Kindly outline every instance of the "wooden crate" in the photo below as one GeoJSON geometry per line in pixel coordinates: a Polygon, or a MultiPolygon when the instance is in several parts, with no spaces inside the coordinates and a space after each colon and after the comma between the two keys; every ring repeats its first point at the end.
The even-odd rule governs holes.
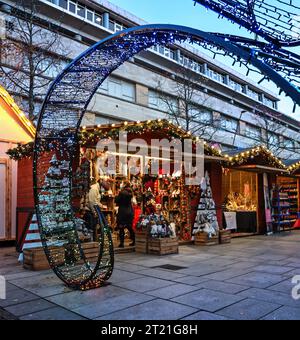
{"type": "Polygon", "coordinates": [[[148,242],[148,252],[149,254],[158,255],[163,255],[178,254],[179,250],[179,246],[178,239],[176,238],[163,238],[159,239],[149,239],[148,242]]]}
{"type": "MultiPolygon", "coordinates": [[[[25,249],[23,252],[24,257],[23,266],[26,269],[34,271],[39,271],[46,270],[50,269],[50,266],[46,256],[43,248],[33,248],[31,249],[25,249]]],[[[64,263],[65,256],[64,249],[63,247],[53,247],[49,248],[50,255],[56,259],[56,263],[59,265],[64,263]]]]}
{"type": "Polygon", "coordinates": [[[231,243],[231,231],[229,230],[221,230],[219,234],[219,238],[220,244],[227,244],[231,243]]]}
{"type": "Polygon", "coordinates": [[[147,254],[148,252],[148,238],[147,233],[136,233],[135,244],[135,252],[138,253],[147,254]]]}
{"type": "MultiPolygon", "coordinates": [[[[99,243],[97,242],[89,242],[85,243],[82,243],[81,246],[82,248],[87,261],[94,264],[98,261],[99,249],[99,243]]],[[[72,247],[73,249],[74,245],[68,244],[65,247],[66,260],[68,263],[68,255],[71,256],[71,260],[76,262],[76,264],[82,264],[85,262],[84,261],[80,259],[79,247],[75,245],[76,252],[75,259],[75,261],[72,257],[73,257],[72,247]],[[70,253],[68,250],[70,247],[70,253]]]]}
{"type": "Polygon", "coordinates": [[[84,252],[85,256],[89,262],[94,263],[95,263],[98,261],[99,251],[99,243],[97,242],[87,242],[89,243],[84,243],[81,245],[84,252]]]}
{"type": "Polygon", "coordinates": [[[210,239],[209,236],[207,233],[199,233],[195,235],[195,245],[200,246],[211,246],[218,245],[219,243],[219,235],[215,236],[212,236],[210,239]]]}

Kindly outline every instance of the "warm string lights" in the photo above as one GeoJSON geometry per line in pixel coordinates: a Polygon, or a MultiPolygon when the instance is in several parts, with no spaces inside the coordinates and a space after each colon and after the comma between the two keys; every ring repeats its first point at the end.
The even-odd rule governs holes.
{"type": "Polygon", "coordinates": [[[234,166],[253,162],[254,158],[261,156],[268,166],[272,166],[279,169],[286,170],[287,168],[282,161],[278,158],[269,150],[264,146],[260,146],[244,151],[243,151],[231,156],[227,154],[224,155],[229,165],[230,166],[234,166]]]}
{"type": "Polygon", "coordinates": [[[23,125],[25,129],[29,132],[32,137],[36,136],[35,135],[36,130],[33,124],[20,109],[17,105],[13,99],[5,89],[1,86],[0,87],[0,97],[5,101],[7,105],[11,107],[11,108],[14,112],[20,121],[23,125]]]}
{"type": "MultiPolygon", "coordinates": [[[[159,132],[163,131],[173,138],[186,139],[184,138],[192,139],[194,143],[200,143],[201,139],[192,135],[181,128],[175,126],[171,121],[161,120],[154,120],[143,122],[139,121],[135,122],[125,122],[121,124],[102,125],[98,125],[95,127],[82,127],[78,135],[78,144],[83,147],[89,144],[95,144],[100,140],[110,139],[114,140],[117,139],[122,131],[132,134],[141,135],[148,132],[159,132]]],[[[7,154],[14,160],[20,160],[24,158],[31,158],[33,154],[34,143],[29,143],[27,144],[20,144],[15,148],[8,150],[7,154]]],[[[222,157],[221,151],[215,147],[204,141],[204,146],[205,154],[211,156],[222,157]]],[[[45,152],[58,148],[57,142],[49,145],[48,141],[45,140],[42,146],[45,152]]]]}

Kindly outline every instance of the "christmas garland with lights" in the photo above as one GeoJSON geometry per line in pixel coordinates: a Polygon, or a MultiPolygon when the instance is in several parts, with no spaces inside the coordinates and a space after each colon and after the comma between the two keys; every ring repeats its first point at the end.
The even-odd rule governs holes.
{"type": "MultiPolygon", "coordinates": [[[[79,144],[82,148],[90,144],[97,144],[98,140],[110,139],[114,140],[118,138],[121,131],[131,134],[142,135],[146,133],[160,132],[165,131],[167,135],[174,139],[178,138],[183,139],[192,139],[196,144],[200,139],[185,131],[181,127],[177,127],[167,120],[151,120],[153,121],[130,123],[126,122],[119,126],[113,124],[109,126],[103,126],[98,125],[97,127],[89,128],[82,127],[78,137],[79,144]]],[[[7,151],[7,153],[11,159],[18,161],[23,159],[32,157],[34,148],[34,141],[27,144],[20,144],[16,147],[7,151]]],[[[205,142],[204,143],[204,147],[205,155],[220,157],[222,157],[221,151],[205,142]]],[[[52,147],[46,143],[42,146],[45,152],[50,151],[52,147]]]]}

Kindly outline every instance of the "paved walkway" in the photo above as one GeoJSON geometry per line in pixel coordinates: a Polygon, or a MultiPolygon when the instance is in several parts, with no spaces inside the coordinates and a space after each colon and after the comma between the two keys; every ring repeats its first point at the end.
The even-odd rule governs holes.
{"type": "Polygon", "coordinates": [[[21,266],[16,264],[16,255],[12,249],[0,249],[0,274],[5,276],[8,282],[6,300],[0,300],[0,318],[15,317],[26,320],[39,319],[97,319],[101,320],[148,319],[160,320],[181,319],[191,320],[262,319],[272,320],[291,319],[300,320],[300,300],[296,301],[292,299],[291,293],[293,286],[291,282],[293,276],[300,275],[300,231],[269,237],[255,237],[233,240],[233,244],[206,248],[187,246],[181,247],[179,255],[163,257],[145,256],[133,253],[129,254],[117,255],[115,271],[108,285],[100,289],[84,292],[74,292],[62,285],[53,273],[49,271],[36,273],[23,270],[21,266]],[[169,265],[176,266],[181,268],[170,268],[169,265]]]}

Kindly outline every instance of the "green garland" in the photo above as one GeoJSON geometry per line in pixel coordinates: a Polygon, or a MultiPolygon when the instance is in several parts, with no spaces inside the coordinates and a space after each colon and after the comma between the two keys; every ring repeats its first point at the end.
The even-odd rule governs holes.
{"type": "MultiPolygon", "coordinates": [[[[131,124],[124,123],[124,125],[116,127],[107,127],[88,129],[82,129],[79,133],[79,144],[83,147],[89,144],[97,144],[98,141],[102,139],[111,139],[115,140],[119,137],[119,133],[123,131],[131,134],[142,135],[146,133],[156,132],[160,133],[163,131],[172,138],[186,139],[191,138],[195,142],[199,139],[189,133],[165,120],[161,120],[159,121],[150,121],[141,123],[131,124]]],[[[11,159],[18,161],[24,158],[30,158],[33,153],[34,143],[32,142],[22,145],[20,144],[15,148],[8,150],[7,153],[11,159]]],[[[207,155],[221,157],[222,155],[220,151],[206,143],[204,146],[206,156],[207,155]]],[[[45,144],[45,151],[47,150],[47,146],[45,144]]]]}

